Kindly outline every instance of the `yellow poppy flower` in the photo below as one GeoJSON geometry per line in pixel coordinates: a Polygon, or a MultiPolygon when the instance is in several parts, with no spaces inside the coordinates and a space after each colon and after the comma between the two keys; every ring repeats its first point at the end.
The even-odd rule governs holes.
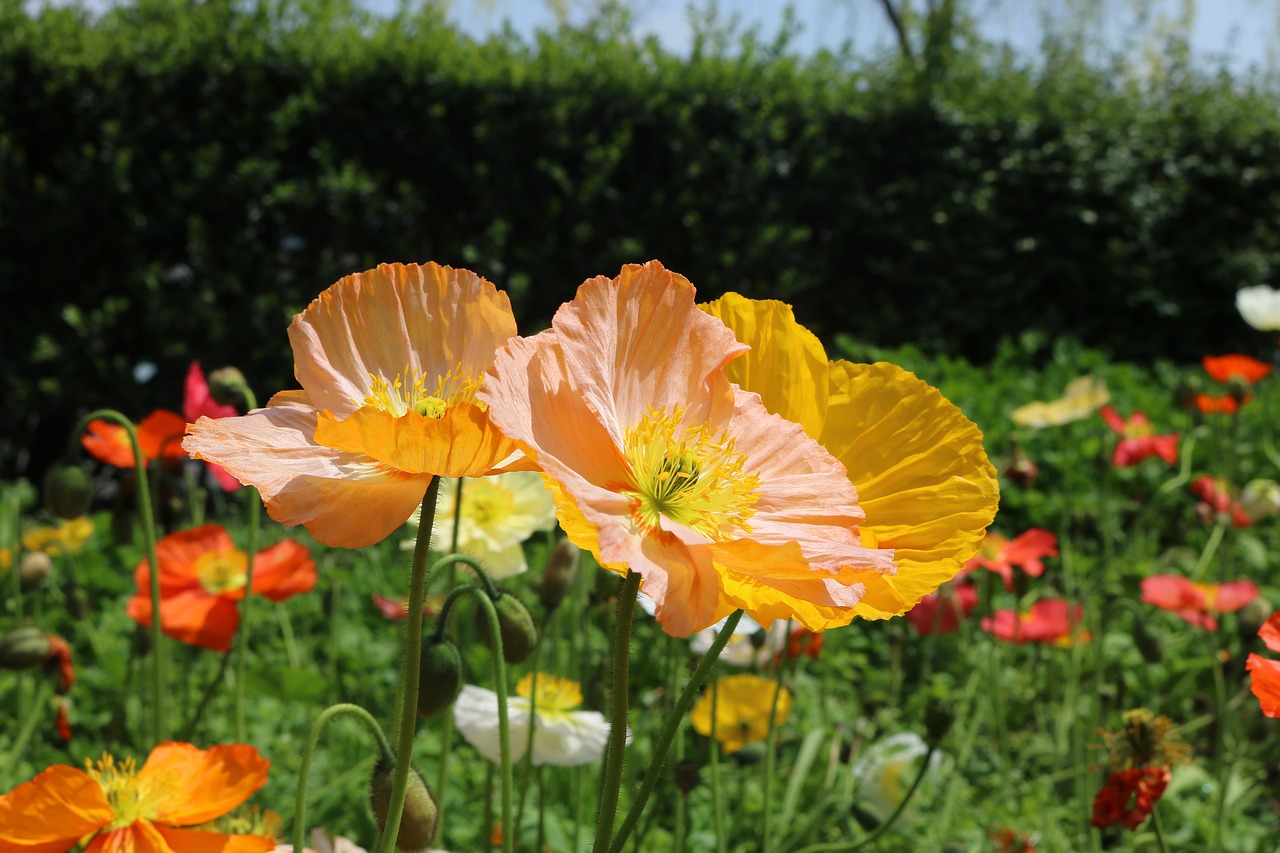
{"type": "MultiPolygon", "coordinates": [[[[704,691],[690,711],[690,722],[699,734],[710,736],[713,698],[715,702],[716,738],[727,752],[735,752],[752,743],[763,741],[768,736],[770,715],[778,686],[775,680],[750,674],[740,674],[721,678],[715,686],[716,696],[710,690],[704,691]]],[[[774,725],[779,726],[787,720],[792,707],[792,697],[789,691],[782,687],[774,714],[774,725]]]]}
{"type": "Polygon", "coordinates": [[[1092,414],[1109,401],[1109,393],[1104,383],[1086,375],[1068,383],[1063,396],[1057,400],[1046,402],[1033,402],[1018,408],[1010,415],[1015,424],[1036,429],[1048,426],[1057,426],[1080,420],[1092,414]]]}
{"type": "Polygon", "coordinates": [[[57,527],[40,527],[25,532],[22,537],[23,548],[29,551],[42,551],[52,556],[66,552],[75,553],[80,549],[93,533],[94,526],[90,518],[83,516],[61,522],[57,527]]]}

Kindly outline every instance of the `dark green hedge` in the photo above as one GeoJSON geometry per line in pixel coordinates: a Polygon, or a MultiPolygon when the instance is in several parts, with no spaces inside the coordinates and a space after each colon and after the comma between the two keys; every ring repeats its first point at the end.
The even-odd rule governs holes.
{"type": "Polygon", "coordinates": [[[159,402],[177,408],[186,361],[239,364],[262,394],[293,384],[284,329],[290,317],[336,278],[384,260],[433,260],[472,268],[511,291],[524,328],[536,329],[585,277],[654,257],[689,276],[709,298],[727,289],[790,300],[802,319],[827,339],[841,331],[884,346],[906,342],[982,360],[1003,336],[1027,329],[1076,338],[1122,358],[1186,358],[1259,344],[1235,314],[1232,297],[1238,286],[1271,281],[1280,256],[1280,127],[1272,95],[1223,79],[1176,71],[1146,94],[1071,60],[1037,74],[977,50],[927,94],[892,65],[857,67],[825,56],[803,62],[751,41],[681,59],[627,40],[604,21],[523,44],[510,37],[475,45],[426,12],[373,22],[336,2],[241,4],[152,0],[93,19],[68,8],[29,17],[18,0],[0,2],[0,389],[0,473],[26,467],[24,448],[62,441],[75,412],[106,403],[139,417],[159,402]],[[139,361],[160,368],[145,386],[131,378],[139,361]]]}

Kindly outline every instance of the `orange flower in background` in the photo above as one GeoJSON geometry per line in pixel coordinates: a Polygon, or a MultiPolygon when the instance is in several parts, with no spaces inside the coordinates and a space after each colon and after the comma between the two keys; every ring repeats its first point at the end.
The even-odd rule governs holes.
{"type": "Polygon", "coordinates": [[[224,745],[202,750],[188,743],[167,742],[157,746],[139,771],[131,758],[120,763],[106,753],[99,762],[87,763],[84,771],[65,765],[54,765],[0,798],[0,851],[7,853],[65,853],[85,840],[85,853],[267,853],[276,847],[273,839],[251,835],[233,835],[180,828],[203,824],[241,805],[266,782],[269,764],[251,745],[224,745]]]}
{"type": "Polygon", "coordinates": [[[820,632],[813,632],[801,626],[794,626],[791,630],[787,642],[786,657],[793,659],[806,655],[815,661],[819,659],[825,642],[825,635],[820,632]]]}
{"type": "Polygon", "coordinates": [[[1119,824],[1130,830],[1137,829],[1149,815],[1162,795],[1171,777],[1170,770],[1151,766],[1150,768],[1132,768],[1112,773],[1094,798],[1091,822],[1093,827],[1105,827],[1119,824]]]}
{"type": "Polygon", "coordinates": [[[362,547],[380,541],[400,526],[420,503],[433,476],[478,476],[531,465],[517,455],[515,445],[490,424],[486,405],[475,397],[496,350],[517,333],[508,297],[476,274],[431,263],[422,266],[393,264],[346,277],[325,291],[292,321],[289,332],[300,390],[280,392],[264,407],[241,417],[198,420],[182,445],[195,457],[222,465],[240,481],[258,487],[271,517],[287,525],[304,524],[317,540],[333,546],[362,547]]]}
{"type": "Polygon", "coordinates": [[[1000,640],[1017,644],[1040,643],[1068,646],[1091,639],[1089,632],[1080,627],[1083,620],[1083,607],[1058,599],[1042,599],[1035,602],[1028,611],[1021,613],[1010,610],[998,610],[990,617],[982,619],[981,628],[1000,640]]]}
{"type": "Polygon", "coordinates": [[[1133,466],[1152,456],[1157,456],[1170,465],[1177,462],[1180,437],[1175,434],[1157,436],[1145,413],[1138,410],[1125,420],[1112,406],[1104,406],[1099,413],[1113,431],[1121,436],[1114,450],[1112,460],[1115,467],[1133,466]]]}
{"type": "Polygon", "coordinates": [[[813,631],[850,622],[870,580],[896,570],[892,552],[863,546],[859,526],[865,516],[843,466],[797,424],[767,412],[758,395],[741,390],[725,374],[726,365],[747,350],[722,322],[696,309],[692,284],[652,262],[624,267],[618,277],[588,279],[554,317],[551,329],[529,338],[514,338],[498,356],[477,397],[489,405],[491,418],[536,462],[553,494],[557,515],[570,540],[616,573],[637,572],[666,633],[688,637],[741,607],[760,623],[793,617],[813,631]]]}
{"type": "Polygon", "coordinates": [[[1239,398],[1227,395],[1217,396],[1200,393],[1195,396],[1195,405],[1198,411],[1207,414],[1235,414],[1241,406],[1253,400],[1253,395],[1246,394],[1239,398]]]}
{"type": "Polygon", "coordinates": [[[1051,531],[1033,527],[1012,540],[1000,534],[988,533],[978,553],[965,563],[966,573],[980,567],[985,568],[1000,575],[1007,589],[1013,589],[1013,571],[1016,566],[1031,577],[1041,577],[1044,572],[1043,558],[1059,556],[1056,537],[1051,531]]]}
{"type": "Polygon", "coordinates": [[[1234,380],[1249,385],[1253,384],[1269,375],[1272,369],[1270,364],[1247,356],[1236,354],[1230,354],[1219,356],[1205,356],[1202,361],[1204,369],[1211,378],[1225,384],[1234,380]]]}
{"type": "MultiPolygon", "coordinates": [[[[161,596],[161,626],[164,633],[180,641],[222,652],[228,651],[240,619],[238,602],[244,598],[248,555],[236,548],[227,530],[216,524],[207,524],[193,529],[170,534],[159,541],[156,548],[161,596]]],[[[315,564],[306,548],[293,540],[284,540],[258,552],[254,561],[253,593],[278,602],[312,589],[316,581],[315,564]]],[[[128,604],[128,614],[139,623],[149,627],[152,617],[148,563],[145,556],[134,573],[138,591],[128,604]]]]}
{"type": "Polygon", "coordinates": [[[1216,478],[1209,475],[1202,475],[1195,478],[1190,485],[1191,492],[1200,499],[1196,507],[1197,513],[1205,523],[1211,523],[1219,514],[1229,514],[1233,527],[1246,528],[1251,526],[1252,522],[1239,497],[1238,490],[1223,478],[1216,478]]]}
{"type": "Polygon", "coordinates": [[[1238,611],[1259,596],[1260,590],[1252,581],[1244,580],[1219,584],[1194,582],[1183,576],[1167,574],[1153,576],[1143,579],[1141,600],[1164,610],[1172,612],[1190,624],[1212,631],[1217,630],[1218,622],[1210,613],[1228,613],[1238,611]]]}
{"type": "MultiPolygon", "coordinates": [[[[145,465],[158,458],[171,462],[187,459],[187,454],[182,448],[182,440],[186,423],[179,414],[158,408],[136,425],[139,445],[145,465]]],[[[121,468],[133,468],[135,464],[133,449],[126,429],[121,425],[101,419],[90,421],[81,442],[85,449],[99,461],[121,468]]]]}
{"type": "MultiPolygon", "coordinates": [[[[1274,718],[1280,717],[1280,661],[1272,660],[1251,653],[1247,659],[1246,668],[1251,677],[1251,690],[1258,699],[1264,715],[1274,718]]],[[[1268,649],[1275,652],[1280,652],[1280,611],[1271,615],[1259,630],[1258,635],[1268,649]]]]}

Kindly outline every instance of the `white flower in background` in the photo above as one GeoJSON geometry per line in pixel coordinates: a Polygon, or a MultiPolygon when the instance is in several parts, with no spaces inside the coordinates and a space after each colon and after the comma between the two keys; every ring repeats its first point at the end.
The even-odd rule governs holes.
{"type": "MultiPolygon", "coordinates": [[[[467,478],[462,490],[462,510],[459,527],[458,550],[480,562],[495,580],[526,572],[527,566],[522,543],[536,532],[552,530],[556,523],[553,499],[538,473],[521,471],[478,478],[467,478]]],[[[439,488],[433,539],[437,549],[447,549],[453,541],[457,479],[442,478],[439,488]]],[[[402,549],[411,550],[414,546],[420,514],[420,509],[408,520],[415,533],[402,543],[402,549]]]]}
{"type": "MultiPolygon", "coordinates": [[[[912,732],[902,732],[877,741],[862,752],[851,767],[855,781],[854,802],[861,809],[883,822],[891,816],[906,795],[920,769],[920,763],[928,752],[928,746],[920,736],[912,732]]],[[[917,799],[930,783],[930,776],[936,780],[946,759],[941,752],[935,751],[931,758],[928,774],[916,794],[917,799]]]]}
{"type": "Polygon", "coordinates": [[[1280,292],[1265,285],[1261,285],[1238,290],[1236,297],[1236,307],[1247,324],[1260,331],[1280,331],[1280,292]]]}
{"type": "MultiPolygon", "coordinates": [[[[774,659],[787,645],[789,620],[774,620],[769,629],[765,629],[751,617],[744,614],[719,656],[720,660],[736,666],[764,666],[774,659]]],[[[696,654],[703,655],[709,650],[714,639],[724,625],[726,620],[722,620],[714,625],[695,634],[691,641],[691,649],[696,654]]]]}
{"type": "MultiPolygon", "coordinates": [[[[532,673],[523,677],[516,687],[516,695],[508,697],[511,758],[513,762],[521,760],[525,753],[529,733],[531,700],[536,693],[532,764],[539,765],[577,766],[597,761],[602,757],[609,734],[609,724],[600,712],[574,710],[582,703],[581,689],[577,682],[542,673],[537,674],[536,689],[532,673]]],[[[486,689],[466,684],[454,704],[454,718],[459,731],[482,755],[494,762],[500,761],[498,704],[496,693],[486,689]]]]}
{"type": "MultiPolygon", "coordinates": [[[[305,853],[368,853],[365,849],[344,837],[338,836],[331,840],[323,829],[314,829],[311,835],[311,842],[315,849],[306,848],[305,853]]],[[[290,844],[281,844],[275,848],[274,853],[292,853],[294,847],[290,844]]],[[[446,853],[446,851],[434,850],[426,850],[421,853],[446,853]]]]}

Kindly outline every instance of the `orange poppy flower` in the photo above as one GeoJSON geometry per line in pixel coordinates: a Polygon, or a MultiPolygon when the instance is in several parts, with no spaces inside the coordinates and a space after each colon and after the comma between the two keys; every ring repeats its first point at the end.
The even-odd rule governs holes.
{"type": "MultiPolygon", "coordinates": [[[[159,541],[156,548],[161,596],[161,627],[165,634],[181,641],[217,651],[228,651],[239,622],[238,602],[244,598],[247,555],[237,549],[227,531],[217,524],[207,524],[190,530],[170,534],[159,541]]],[[[278,602],[313,588],[316,581],[315,564],[305,547],[292,540],[284,540],[258,552],[254,561],[253,593],[278,602]]],[[[128,604],[127,613],[142,625],[150,626],[152,617],[148,563],[145,556],[136,568],[135,577],[138,591],[128,604]]]]}
{"type": "Polygon", "coordinates": [[[1229,395],[1212,395],[1200,393],[1195,396],[1195,408],[1203,414],[1234,414],[1239,411],[1241,406],[1253,400],[1253,395],[1245,394],[1239,398],[1229,395]]]}
{"type": "Polygon", "coordinates": [[[420,503],[433,476],[477,476],[531,465],[519,458],[514,445],[493,427],[476,393],[497,349],[517,332],[508,297],[476,274],[430,263],[422,266],[393,264],[346,277],[325,291],[291,322],[289,333],[300,390],[280,392],[264,407],[239,418],[201,419],[190,428],[183,446],[195,457],[222,465],[240,481],[258,487],[271,517],[287,525],[303,524],[323,544],[360,548],[380,541],[400,526],[420,503]]]}
{"type": "MultiPolygon", "coordinates": [[[[181,416],[169,410],[157,409],[137,424],[138,441],[145,466],[158,457],[168,461],[178,461],[188,458],[181,445],[186,423],[181,416]]],[[[99,418],[90,422],[80,441],[85,449],[99,461],[121,468],[133,468],[135,464],[133,449],[125,427],[99,418]]]]}
{"type": "Polygon", "coordinates": [[[1001,640],[1018,644],[1041,643],[1065,646],[1091,639],[1088,631],[1080,628],[1083,617],[1083,607],[1058,599],[1042,599],[1035,602],[1028,612],[1020,613],[1010,610],[998,610],[990,617],[982,619],[981,628],[1001,640]]]}
{"type": "Polygon", "coordinates": [[[863,546],[858,524],[865,518],[844,467],[797,424],[767,412],[758,395],[741,390],[727,378],[724,366],[747,350],[722,322],[696,309],[692,284],[652,262],[624,267],[618,277],[589,279],[554,317],[551,329],[529,338],[514,338],[498,355],[477,397],[490,406],[490,416],[540,467],[552,492],[561,524],[571,540],[616,573],[638,572],[661,625],[672,636],[687,636],[742,608],[760,623],[793,617],[812,630],[849,622],[870,578],[895,570],[892,552],[863,546]]]}
{"type": "Polygon", "coordinates": [[[1105,827],[1118,824],[1133,831],[1148,817],[1163,793],[1171,777],[1170,771],[1166,768],[1150,767],[1125,769],[1112,773],[1097,794],[1093,803],[1091,822],[1093,827],[1105,827]]]}
{"type": "Polygon", "coordinates": [[[1257,634],[1267,648],[1273,651],[1280,652],[1280,610],[1270,616],[1262,626],[1257,634]]]}
{"type": "Polygon", "coordinates": [[[1029,576],[1040,577],[1044,572],[1043,558],[1058,556],[1056,535],[1047,530],[1033,527],[1012,540],[1002,535],[988,532],[979,552],[965,563],[966,572],[982,567],[1000,575],[1007,589],[1013,589],[1013,568],[1018,567],[1029,576]]]}
{"type": "Polygon", "coordinates": [[[1262,712],[1267,717],[1280,718],[1280,661],[1267,659],[1255,654],[1249,654],[1245,669],[1250,673],[1251,689],[1259,701],[1262,712]]]}
{"type": "Polygon", "coordinates": [[[1217,630],[1218,622],[1210,613],[1223,613],[1236,612],[1258,597],[1260,590],[1252,581],[1244,580],[1219,584],[1194,582],[1183,576],[1168,574],[1148,577],[1141,582],[1142,594],[1141,600],[1164,610],[1172,612],[1190,624],[1212,631],[1217,630]]]}
{"type": "Polygon", "coordinates": [[[1226,383],[1236,380],[1248,384],[1253,384],[1270,374],[1272,367],[1267,363],[1247,356],[1236,354],[1230,354],[1219,356],[1205,356],[1201,362],[1207,374],[1216,381],[1226,383]]]}
{"type": "Polygon", "coordinates": [[[90,837],[83,853],[265,853],[276,848],[273,839],[253,835],[233,835],[180,828],[202,824],[237,808],[266,782],[269,764],[251,745],[222,745],[203,750],[186,743],[168,742],[156,746],[141,769],[136,771],[132,758],[120,763],[106,753],[99,762],[87,763],[84,771],[65,765],[54,765],[0,798],[0,852],[5,853],[64,853],[90,837]]]}

